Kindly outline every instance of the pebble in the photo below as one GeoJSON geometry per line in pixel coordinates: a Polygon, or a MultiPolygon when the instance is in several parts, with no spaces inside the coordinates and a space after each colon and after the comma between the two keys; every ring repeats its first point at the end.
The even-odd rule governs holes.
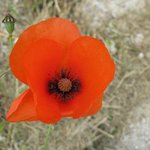
{"type": "Polygon", "coordinates": [[[138,58],[141,59],[145,58],[144,57],[144,52],[143,54],[142,52],[138,54],[138,58]]]}

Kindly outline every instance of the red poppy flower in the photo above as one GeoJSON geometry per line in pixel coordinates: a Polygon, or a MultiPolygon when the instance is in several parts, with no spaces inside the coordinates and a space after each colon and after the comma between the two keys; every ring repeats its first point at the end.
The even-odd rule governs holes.
{"type": "Polygon", "coordinates": [[[81,36],[79,31],[75,24],[65,19],[57,18],[52,18],[31,26],[22,33],[15,45],[10,56],[10,66],[15,76],[21,81],[28,85],[29,89],[27,90],[17,98],[13,102],[7,115],[7,120],[14,122],[39,120],[46,123],[54,123],[58,121],[63,117],[70,117],[77,118],[94,114],[98,111],[102,104],[103,92],[114,77],[115,67],[114,63],[110,56],[106,47],[102,42],[94,38],[86,36],[81,36]]]}

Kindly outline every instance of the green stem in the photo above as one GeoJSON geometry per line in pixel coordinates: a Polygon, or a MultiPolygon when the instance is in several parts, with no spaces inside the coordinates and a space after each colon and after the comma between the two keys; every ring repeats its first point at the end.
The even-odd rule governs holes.
{"type": "Polygon", "coordinates": [[[9,41],[9,45],[10,51],[12,50],[13,46],[13,41],[12,34],[9,34],[8,41],[9,41]]]}
{"type": "Polygon", "coordinates": [[[46,135],[44,144],[42,148],[42,150],[48,150],[48,144],[52,130],[52,125],[48,125],[48,127],[46,135]]]}
{"type": "MultiPolygon", "coordinates": [[[[8,38],[10,53],[13,47],[13,39],[12,34],[11,35],[10,33],[8,38]]],[[[18,96],[19,92],[19,82],[16,78],[15,80],[15,90],[16,88],[15,96],[18,96]]]]}
{"type": "Polygon", "coordinates": [[[15,96],[18,96],[19,92],[19,82],[15,77],[15,90],[16,88],[15,96]]]}

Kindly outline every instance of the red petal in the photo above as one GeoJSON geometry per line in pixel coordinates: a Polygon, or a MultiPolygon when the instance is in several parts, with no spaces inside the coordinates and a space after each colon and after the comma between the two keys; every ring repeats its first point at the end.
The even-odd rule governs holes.
{"type": "Polygon", "coordinates": [[[97,97],[96,99],[92,104],[89,110],[87,111],[89,112],[85,112],[87,113],[83,116],[87,116],[92,115],[98,112],[102,105],[102,101],[103,95],[102,93],[99,97],[98,95],[98,99],[97,97]]]}
{"type": "Polygon", "coordinates": [[[59,44],[53,41],[46,39],[41,39],[36,42],[35,42],[29,47],[29,51],[25,56],[24,62],[25,66],[26,74],[28,78],[28,82],[30,87],[34,93],[36,97],[35,99],[37,103],[36,107],[37,109],[38,116],[40,120],[46,123],[53,123],[57,122],[60,118],[60,114],[59,103],[56,97],[51,94],[49,94],[48,89],[48,84],[50,79],[52,79],[57,72],[61,66],[65,55],[66,50],[59,44]],[[36,54],[35,52],[34,50],[36,50],[36,54]]]}
{"type": "MultiPolygon", "coordinates": [[[[28,46],[40,38],[46,38],[51,39],[59,43],[60,43],[66,47],[67,47],[75,40],[80,36],[80,33],[76,25],[73,23],[65,19],[59,18],[53,18],[41,22],[37,24],[31,26],[22,33],[19,38],[14,47],[10,56],[10,65],[13,72],[18,79],[23,82],[27,84],[27,82],[26,77],[24,73],[24,69],[22,66],[22,60],[24,55],[28,50],[28,46]]],[[[36,54],[36,49],[35,52],[36,54]]]]}
{"type": "Polygon", "coordinates": [[[29,90],[27,90],[18,97],[14,100],[7,114],[7,118],[6,116],[7,121],[13,122],[28,121],[32,121],[37,120],[36,112],[35,107],[34,101],[33,99],[33,95],[31,91],[29,90]]]}
{"type": "Polygon", "coordinates": [[[99,94],[103,92],[112,80],[114,77],[115,69],[115,65],[109,54],[107,49],[104,44],[100,41],[94,38],[90,37],[81,37],[75,41],[71,46],[68,52],[68,63],[68,67],[72,69],[80,79],[81,81],[81,90],[79,94],[75,97],[76,105],[79,107],[77,107],[73,117],[80,117],[86,113],[89,109],[89,108],[94,101],[98,96],[99,94]]]}

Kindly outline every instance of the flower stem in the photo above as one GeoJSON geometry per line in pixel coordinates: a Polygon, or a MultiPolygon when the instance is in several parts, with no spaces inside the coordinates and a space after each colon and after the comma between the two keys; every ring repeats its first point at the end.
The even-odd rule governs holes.
{"type": "Polygon", "coordinates": [[[48,127],[45,139],[44,145],[42,146],[42,150],[48,150],[48,144],[52,130],[53,130],[52,125],[48,125],[48,127]]]}
{"type": "Polygon", "coordinates": [[[19,82],[16,78],[15,81],[15,87],[16,91],[15,92],[15,96],[18,96],[19,92],[19,82]]]}
{"type": "MultiPolygon", "coordinates": [[[[13,47],[13,38],[12,34],[11,35],[10,33],[8,38],[10,53],[13,47]]],[[[19,92],[19,82],[16,78],[15,80],[15,90],[16,88],[15,96],[18,96],[19,92]]]]}
{"type": "Polygon", "coordinates": [[[9,46],[10,52],[12,50],[13,46],[13,41],[12,34],[9,34],[8,40],[9,42],[9,46]]]}

